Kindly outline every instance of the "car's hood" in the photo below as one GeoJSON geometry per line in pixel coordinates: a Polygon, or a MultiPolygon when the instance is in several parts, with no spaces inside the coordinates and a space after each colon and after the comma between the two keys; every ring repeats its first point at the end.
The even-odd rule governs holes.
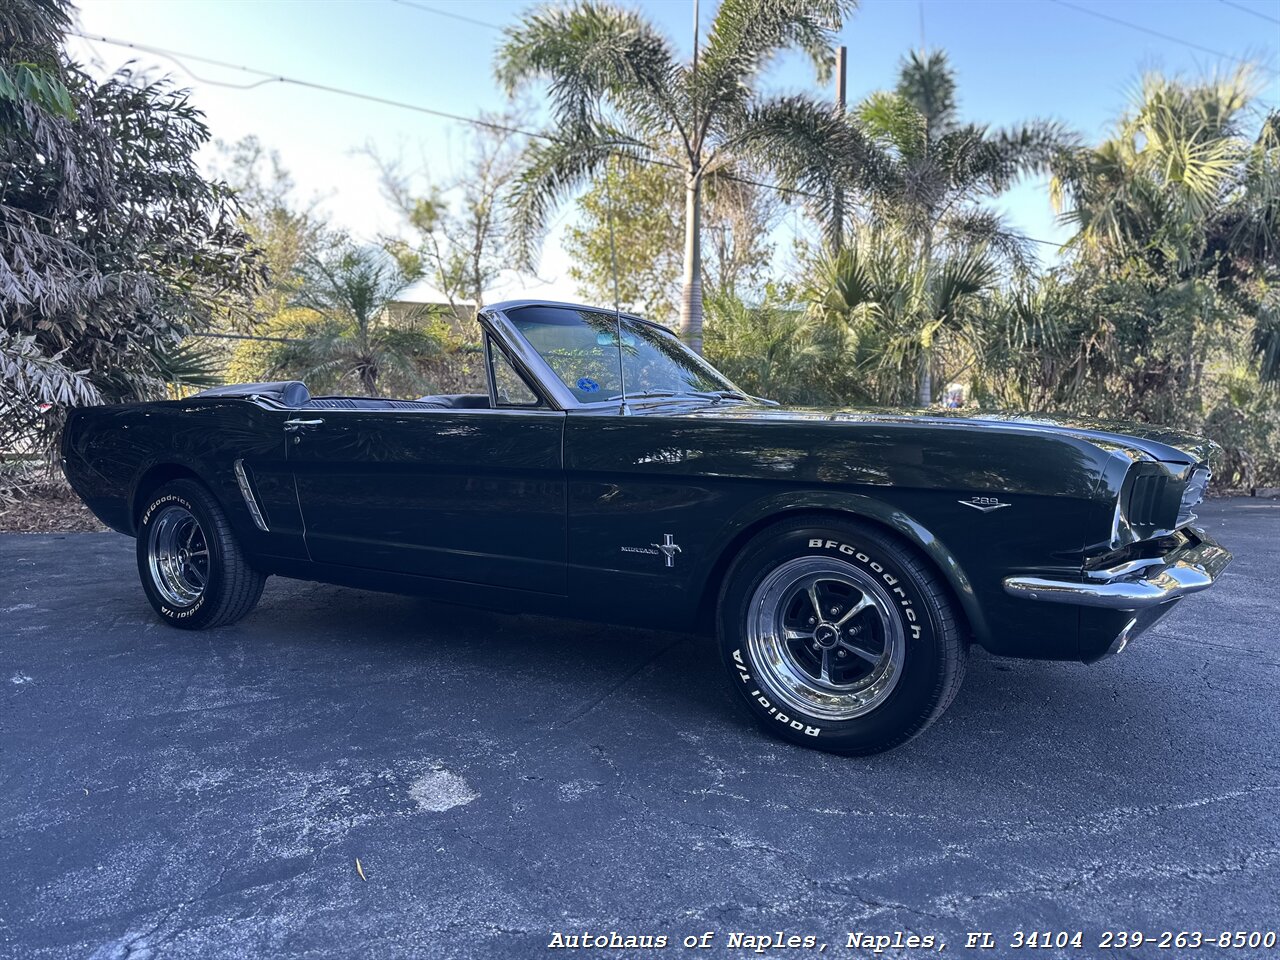
{"type": "Polygon", "coordinates": [[[694,415],[761,421],[872,423],[940,426],[957,429],[1034,431],[1068,435],[1085,439],[1104,447],[1121,447],[1142,452],[1157,460],[1168,462],[1197,463],[1207,461],[1213,445],[1206,439],[1169,428],[1142,423],[1065,417],[1035,413],[966,413],[958,411],[869,408],[824,409],[789,406],[762,406],[724,403],[687,411],[694,415]]]}

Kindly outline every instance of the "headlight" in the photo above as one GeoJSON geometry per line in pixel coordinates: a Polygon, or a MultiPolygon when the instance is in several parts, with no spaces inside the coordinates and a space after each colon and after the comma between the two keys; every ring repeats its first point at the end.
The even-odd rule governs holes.
{"type": "Polygon", "coordinates": [[[1211,472],[1208,467],[1201,466],[1196,468],[1188,479],[1183,491],[1180,503],[1175,527],[1179,528],[1196,520],[1196,514],[1192,511],[1203,499],[1211,476],[1211,472]]]}

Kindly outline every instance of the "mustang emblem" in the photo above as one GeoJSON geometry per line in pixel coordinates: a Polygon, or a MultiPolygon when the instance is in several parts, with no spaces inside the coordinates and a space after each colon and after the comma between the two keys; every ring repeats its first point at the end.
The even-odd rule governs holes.
{"type": "Polygon", "coordinates": [[[663,543],[659,544],[655,543],[650,545],[660,551],[665,558],[665,563],[666,567],[673,567],[675,554],[683,552],[681,547],[674,543],[673,534],[665,534],[663,543]]]}
{"type": "Polygon", "coordinates": [[[999,501],[998,498],[988,497],[974,497],[969,500],[959,500],[958,503],[975,509],[984,513],[988,513],[1002,508],[1011,506],[1012,504],[999,501]]]}

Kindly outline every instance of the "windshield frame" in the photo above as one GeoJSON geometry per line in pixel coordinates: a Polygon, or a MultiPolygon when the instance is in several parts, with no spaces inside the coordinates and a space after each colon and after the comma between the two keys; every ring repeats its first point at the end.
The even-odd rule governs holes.
{"type": "Polygon", "coordinates": [[[691,364],[706,368],[733,390],[739,392],[742,398],[713,396],[703,393],[680,393],[670,396],[627,393],[626,400],[605,398],[597,401],[582,401],[576,396],[526,338],[506,312],[525,307],[559,308],[613,316],[614,310],[579,304],[541,300],[517,300],[503,302],[486,307],[478,317],[499,342],[507,346],[510,355],[559,410],[594,410],[619,408],[632,403],[693,402],[712,404],[724,402],[759,402],[706,360],[691,350],[668,328],[635,314],[619,312],[621,319],[629,323],[641,324],[659,335],[669,338],[687,355],[691,364]]]}

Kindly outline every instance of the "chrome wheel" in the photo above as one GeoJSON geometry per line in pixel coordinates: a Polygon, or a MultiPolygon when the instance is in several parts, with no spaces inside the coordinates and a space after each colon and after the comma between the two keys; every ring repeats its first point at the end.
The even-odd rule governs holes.
{"type": "Polygon", "coordinates": [[[197,602],[202,595],[208,582],[210,565],[208,544],[203,530],[194,515],[185,507],[170,503],[152,521],[148,539],[148,561],[152,582],[165,601],[176,607],[187,607],[197,602]]]}
{"type": "Polygon", "coordinates": [[[882,705],[899,681],[905,655],[904,631],[891,595],[872,575],[851,563],[828,557],[805,557],[784,562],[767,575],[752,595],[747,616],[747,641],[760,681],[780,705],[807,715],[828,720],[848,720],[865,714],[882,705]]]}

